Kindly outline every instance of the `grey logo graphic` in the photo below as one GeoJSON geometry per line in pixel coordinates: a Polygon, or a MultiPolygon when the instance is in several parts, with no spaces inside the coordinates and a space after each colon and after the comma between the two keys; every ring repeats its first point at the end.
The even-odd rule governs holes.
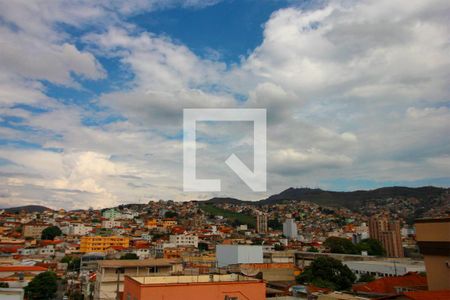
{"type": "Polygon", "coordinates": [[[183,187],[184,191],[212,192],[217,191],[221,191],[221,183],[220,179],[197,179],[196,174],[196,127],[197,121],[222,121],[226,122],[233,121],[253,121],[254,125],[253,143],[254,147],[254,168],[253,172],[234,154],[230,155],[225,162],[253,191],[258,192],[266,191],[266,109],[184,109],[183,114],[183,128],[184,132],[183,139],[183,187]]]}

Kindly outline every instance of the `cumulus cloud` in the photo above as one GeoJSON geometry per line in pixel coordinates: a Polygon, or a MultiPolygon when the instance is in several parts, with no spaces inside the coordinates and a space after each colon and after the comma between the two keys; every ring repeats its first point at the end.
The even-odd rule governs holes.
{"type": "Polygon", "coordinates": [[[218,58],[201,58],[185,45],[170,38],[145,31],[126,21],[126,17],[144,10],[155,10],[176,6],[202,8],[218,1],[108,1],[97,5],[90,1],[48,2],[5,2],[0,5],[0,39],[8,42],[0,50],[0,105],[2,121],[9,124],[0,128],[1,135],[10,141],[0,148],[0,169],[1,205],[8,205],[13,201],[20,203],[41,203],[57,207],[85,207],[94,202],[99,206],[161,198],[180,200],[203,198],[219,194],[188,194],[182,192],[182,153],[181,132],[183,108],[266,108],[268,115],[268,193],[253,194],[223,162],[233,152],[252,167],[252,124],[199,124],[199,174],[205,178],[223,178],[223,194],[248,199],[258,199],[289,186],[326,186],[326,182],[339,178],[380,181],[410,181],[448,176],[449,141],[446,132],[450,126],[449,98],[450,62],[448,17],[450,6],[446,1],[330,1],[320,7],[307,9],[295,6],[276,11],[264,25],[263,42],[237,65],[228,66],[218,58]],[[99,58],[116,59],[124,70],[132,75],[124,88],[100,94],[92,100],[101,110],[58,102],[47,94],[45,82],[82,89],[84,80],[105,79],[108,75],[99,58]],[[111,115],[123,117],[116,121],[96,126],[86,126],[84,118],[98,119],[111,115]],[[87,31],[77,38],[65,31],[62,24],[87,31]],[[31,112],[17,104],[27,104],[46,108],[40,113],[31,112]],[[94,24],[98,30],[88,30],[94,24]]]}

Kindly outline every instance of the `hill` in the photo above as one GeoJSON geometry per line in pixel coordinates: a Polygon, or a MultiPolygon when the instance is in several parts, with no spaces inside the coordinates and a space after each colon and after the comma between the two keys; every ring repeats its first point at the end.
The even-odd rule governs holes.
{"type": "Polygon", "coordinates": [[[422,200],[433,199],[449,191],[449,189],[435,187],[429,186],[424,187],[413,188],[405,187],[387,187],[371,190],[362,190],[347,192],[328,191],[319,189],[299,188],[290,188],[278,194],[273,195],[266,199],[258,202],[262,205],[278,203],[285,200],[309,201],[320,205],[329,206],[353,208],[361,206],[368,202],[385,199],[401,197],[410,198],[416,198],[422,200]]]}
{"type": "Polygon", "coordinates": [[[224,203],[231,204],[241,204],[246,203],[251,201],[249,201],[239,200],[239,199],[227,197],[215,197],[208,200],[204,201],[204,203],[211,204],[226,204],[224,203]]]}
{"type": "Polygon", "coordinates": [[[27,206],[12,207],[8,208],[4,208],[5,211],[9,213],[18,213],[21,211],[23,211],[27,213],[32,213],[34,212],[41,213],[45,211],[53,211],[53,210],[47,207],[38,205],[25,205],[27,206]]]}

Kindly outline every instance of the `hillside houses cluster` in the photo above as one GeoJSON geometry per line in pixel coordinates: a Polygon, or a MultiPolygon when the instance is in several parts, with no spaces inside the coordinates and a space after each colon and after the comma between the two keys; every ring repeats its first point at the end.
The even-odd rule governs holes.
{"type": "MultiPolygon", "coordinates": [[[[218,274],[231,271],[218,266],[217,245],[259,246],[262,250],[261,261],[256,265],[248,264],[245,270],[240,267],[234,270],[248,274],[253,269],[274,284],[271,291],[278,295],[293,294],[287,285],[277,286],[276,281],[295,284],[295,277],[318,255],[326,255],[330,250],[323,244],[328,237],[338,237],[353,241],[369,238],[368,217],[345,208],[322,207],[314,203],[303,201],[287,201],[277,204],[255,205],[251,203],[219,203],[156,201],[145,204],[126,205],[100,210],[93,209],[70,211],[61,210],[25,211],[0,211],[0,282],[4,282],[11,288],[22,288],[38,274],[47,271],[52,271],[67,282],[66,290],[78,290],[85,295],[100,299],[99,293],[108,293],[114,298],[116,285],[101,284],[106,272],[112,272],[124,264],[130,275],[137,276],[142,271],[159,274],[186,275],[218,274]],[[55,226],[61,231],[52,239],[43,239],[43,231],[55,226]],[[295,239],[283,232],[283,224],[289,220],[294,227],[295,239]],[[205,205],[227,212],[226,216],[209,213],[205,205]],[[259,225],[267,228],[257,228],[255,221],[258,215],[267,219],[259,225]],[[248,223],[236,220],[237,215],[246,215],[248,223]]],[[[403,221],[402,240],[405,247],[414,247],[414,229],[403,221]]],[[[335,256],[342,261],[360,260],[365,261],[380,260],[375,257],[359,254],[352,256],[335,256]]],[[[379,272],[378,277],[387,276],[387,273],[379,272]]],[[[405,267],[405,275],[408,271],[417,269],[405,267]]],[[[411,261],[405,261],[406,266],[411,261]]],[[[423,263],[418,267],[423,269],[423,263]]]]}

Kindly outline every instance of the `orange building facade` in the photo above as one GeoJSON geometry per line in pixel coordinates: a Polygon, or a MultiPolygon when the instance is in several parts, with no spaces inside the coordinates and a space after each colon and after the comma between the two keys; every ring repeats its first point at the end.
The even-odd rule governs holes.
{"type": "Polygon", "coordinates": [[[118,247],[129,248],[129,237],[109,236],[106,237],[102,236],[85,236],[80,239],[80,252],[84,253],[91,252],[106,252],[108,248],[113,247],[118,247]]]}
{"type": "Polygon", "coordinates": [[[265,300],[266,289],[264,281],[235,274],[228,274],[226,275],[209,275],[187,276],[129,277],[125,277],[124,287],[123,300],[143,300],[147,299],[158,300],[222,300],[226,299],[235,300],[265,300]]]}

